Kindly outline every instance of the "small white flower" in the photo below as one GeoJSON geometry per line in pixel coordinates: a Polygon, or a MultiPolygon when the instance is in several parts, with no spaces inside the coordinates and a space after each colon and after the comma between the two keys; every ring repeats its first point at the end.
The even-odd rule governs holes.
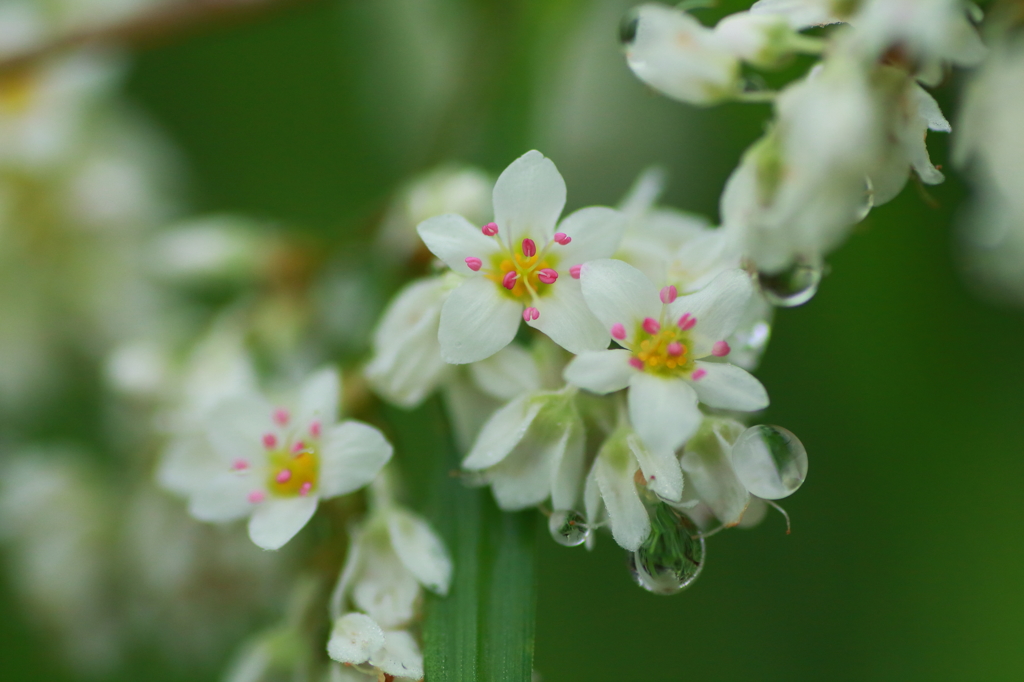
{"type": "Polygon", "coordinates": [[[575,275],[583,262],[612,255],[625,228],[625,219],[617,210],[601,207],[584,208],[568,216],[555,227],[566,200],[565,183],[552,162],[540,153],[532,150],[515,161],[498,178],[493,193],[495,221],[479,229],[458,215],[442,215],[421,223],[417,230],[427,247],[453,270],[468,278],[449,295],[442,308],[438,337],[444,360],[457,365],[485,359],[512,342],[521,318],[572,353],[606,347],[608,335],[584,304],[575,275]]]}
{"type": "Polygon", "coordinates": [[[359,668],[369,667],[395,680],[420,680],[424,674],[422,653],[414,638],[405,630],[385,630],[366,614],[352,612],[339,617],[334,623],[327,647],[328,653],[333,660],[359,668]]]}
{"type": "Polygon", "coordinates": [[[205,434],[218,463],[219,472],[191,491],[189,508],[194,517],[207,521],[227,521],[249,516],[249,537],[263,549],[278,549],[294,536],[311,518],[320,500],[352,492],[368,484],[391,458],[392,448],[377,429],[356,421],[336,422],[340,389],[340,378],[332,368],[312,374],[303,385],[292,409],[274,406],[257,393],[224,400],[209,416],[205,434]]]}
{"type": "Polygon", "coordinates": [[[646,4],[634,9],[623,25],[622,36],[628,65],[639,79],[667,96],[693,105],[711,105],[735,96],[741,89],[740,62],[713,30],[705,27],[688,13],[662,5],[646,4]]]}
{"type": "Polygon", "coordinates": [[[574,402],[576,390],[570,387],[559,391],[537,391],[521,395],[496,411],[484,425],[472,448],[463,463],[464,469],[481,473],[481,481],[489,483],[499,507],[508,511],[524,509],[539,504],[550,497],[555,509],[575,509],[582,477],[585,439],[583,424],[574,402]]]}
{"type": "Polygon", "coordinates": [[[733,443],[746,428],[743,424],[734,420],[707,416],[696,434],[687,443],[680,463],[689,483],[687,493],[707,505],[716,518],[725,526],[737,525],[742,519],[750,501],[750,495],[733,470],[730,455],[733,443]]]}
{"type": "Polygon", "coordinates": [[[715,26],[714,33],[719,42],[738,58],[757,68],[777,68],[795,53],[804,52],[818,53],[824,44],[815,39],[800,35],[791,26],[786,17],[770,13],[737,12],[724,18],[715,26]]]}
{"type": "Polygon", "coordinates": [[[754,412],[768,406],[768,396],[760,382],[744,370],[728,363],[701,361],[709,356],[726,357],[731,350],[725,340],[735,329],[754,291],[749,275],[740,270],[726,271],[700,292],[678,298],[674,287],[666,287],[659,291],[642,273],[622,261],[602,260],[585,265],[582,272],[584,298],[623,349],[581,353],[565,370],[566,381],[601,395],[629,387],[628,403],[630,421],[648,449],[655,453],[674,452],[697,430],[702,419],[697,400],[712,408],[754,412]]]}

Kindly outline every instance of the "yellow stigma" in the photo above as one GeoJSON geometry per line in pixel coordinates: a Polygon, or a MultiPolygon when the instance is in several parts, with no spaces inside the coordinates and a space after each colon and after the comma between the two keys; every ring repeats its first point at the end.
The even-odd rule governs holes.
{"type": "Polygon", "coordinates": [[[270,464],[267,489],[274,495],[284,497],[291,497],[310,494],[316,491],[317,487],[319,470],[319,458],[315,447],[307,446],[297,452],[286,449],[278,449],[269,453],[270,464]]]}
{"type": "Polygon", "coordinates": [[[537,273],[547,268],[555,268],[558,260],[552,256],[539,253],[533,256],[525,256],[520,250],[512,255],[506,251],[495,257],[491,271],[485,273],[485,277],[496,283],[504,294],[527,303],[532,300],[532,294],[539,296],[543,295],[551,285],[540,281],[537,273]],[[510,272],[514,272],[518,275],[515,284],[510,290],[503,286],[504,277],[510,272]]]}
{"type": "Polygon", "coordinates": [[[641,327],[637,331],[636,340],[633,346],[634,357],[642,363],[644,371],[665,375],[675,375],[693,370],[693,362],[690,356],[690,343],[689,334],[672,324],[663,326],[656,334],[650,334],[641,327]]]}

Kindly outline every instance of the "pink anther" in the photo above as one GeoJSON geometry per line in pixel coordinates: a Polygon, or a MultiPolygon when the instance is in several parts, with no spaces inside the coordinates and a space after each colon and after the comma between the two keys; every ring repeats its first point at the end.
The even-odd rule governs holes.
{"type": "Polygon", "coordinates": [[[570,274],[572,278],[576,279],[580,279],[582,265],[575,265],[570,268],[570,274]]]}
{"type": "Polygon", "coordinates": [[[289,411],[283,408],[277,408],[273,413],[273,421],[281,426],[285,426],[288,424],[290,417],[289,411]]]}
{"type": "Polygon", "coordinates": [[[702,368],[698,368],[692,373],[691,378],[695,381],[702,379],[708,373],[702,368]]]}
{"type": "Polygon", "coordinates": [[[302,452],[306,449],[306,445],[303,440],[299,440],[294,443],[291,448],[291,452],[296,454],[302,452]]]}
{"type": "Polygon", "coordinates": [[[571,241],[571,237],[570,237],[564,233],[559,232],[554,235],[553,238],[555,242],[561,245],[568,245],[571,241]]]}
{"type": "Polygon", "coordinates": [[[276,447],[277,443],[277,437],[272,433],[265,433],[262,438],[263,445],[267,448],[272,448],[276,447]]]}
{"type": "Polygon", "coordinates": [[[685,313],[678,321],[678,325],[682,330],[686,331],[692,329],[695,325],[697,321],[696,318],[692,317],[690,313],[685,313]]]}
{"type": "Polygon", "coordinates": [[[480,270],[482,266],[482,259],[475,257],[466,257],[465,261],[467,265],[471,270],[475,272],[480,270]]]}
{"type": "Polygon", "coordinates": [[[534,307],[526,307],[523,312],[523,317],[524,321],[529,322],[538,319],[540,315],[540,313],[538,309],[534,307]]]}
{"type": "Polygon", "coordinates": [[[481,228],[482,233],[487,236],[495,236],[498,232],[498,227],[496,223],[492,222],[485,225],[481,228]]]}
{"type": "Polygon", "coordinates": [[[642,371],[644,369],[644,365],[643,361],[636,357],[631,357],[629,360],[629,364],[635,368],[642,371]]]}
{"type": "Polygon", "coordinates": [[[667,351],[670,356],[677,357],[681,356],[683,352],[683,346],[679,341],[674,341],[669,343],[667,347],[667,351]]]}
{"type": "Polygon", "coordinates": [[[234,461],[232,465],[232,469],[236,471],[243,471],[249,468],[250,464],[247,460],[240,458],[234,461]]]}
{"type": "Polygon", "coordinates": [[[312,488],[312,483],[308,481],[304,482],[300,488],[299,493],[302,497],[308,496],[312,488]]]}
{"type": "Polygon", "coordinates": [[[253,504],[257,504],[261,502],[265,499],[266,495],[263,491],[256,490],[249,493],[247,497],[248,501],[253,504]]]}
{"type": "Polygon", "coordinates": [[[713,345],[712,354],[717,357],[725,357],[731,352],[731,348],[726,341],[722,340],[723,341],[718,341],[713,345]]]}
{"type": "Polygon", "coordinates": [[[626,330],[623,324],[617,323],[612,326],[610,331],[612,337],[617,340],[622,340],[626,338],[626,330]]]}
{"type": "Polygon", "coordinates": [[[532,239],[526,238],[522,240],[522,251],[524,256],[528,258],[535,256],[537,251],[535,242],[532,239]]]}
{"type": "Polygon", "coordinates": [[[539,280],[543,283],[548,284],[554,283],[558,278],[558,272],[551,268],[545,268],[538,271],[537,275],[539,280]]]}
{"type": "Polygon", "coordinates": [[[658,333],[660,330],[660,323],[656,320],[650,317],[648,317],[643,320],[642,326],[643,330],[649,334],[653,335],[658,333]]]}
{"type": "Polygon", "coordinates": [[[275,475],[275,481],[280,484],[286,483],[290,480],[292,476],[292,472],[288,469],[283,469],[275,475]]]}
{"type": "Polygon", "coordinates": [[[510,271],[505,274],[502,280],[502,284],[506,289],[511,290],[513,289],[516,283],[518,274],[514,271],[510,271]]]}
{"type": "Polygon", "coordinates": [[[661,301],[665,304],[669,304],[675,301],[678,296],[677,288],[672,284],[661,289],[659,296],[661,301]]]}
{"type": "Polygon", "coordinates": [[[315,438],[320,438],[322,431],[322,424],[318,421],[313,421],[310,426],[310,434],[315,438]]]}

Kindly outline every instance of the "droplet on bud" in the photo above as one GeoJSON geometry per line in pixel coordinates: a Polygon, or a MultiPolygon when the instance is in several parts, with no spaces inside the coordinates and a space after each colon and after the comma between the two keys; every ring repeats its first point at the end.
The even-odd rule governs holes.
{"type": "Polygon", "coordinates": [[[750,493],[764,499],[772,500],[785,498],[795,492],[805,480],[808,468],[808,460],[806,450],[798,438],[786,429],[771,425],[756,425],[744,431],[733,445],[731,457],[734,470],[740,481],[750,493]]]}
{"type": "Polygon", "coordinates": [[[570,510],[555,510],[549,518],[549,530],[552,537],[558,544],[569,547],[578,546],[586,541],[590,533],[590,529],[584,516],[578,512],[570,510]]]}
{"type": "Polygon", "coordinates": [[[823,273],[823,266],[819,261],[814,262],[797,262],[789,268],[781,272],[773,274],[758,273],[758,283],[762,293],[771,304],[780,307],[796,307],[809,301],[817,292],[823,273]]]}
{"type": "Polygon", "coordinates": [[[678,593],[692,584],[702,571],[705,558],[705,540],[701,537],[694,538],[699,532],[692,520],[662,502],[650,512],[652,526],[650,536],[636,551],[629,554],[629,566],[633,579],[644,589],[655,594],[666,595],[678,593]]]}

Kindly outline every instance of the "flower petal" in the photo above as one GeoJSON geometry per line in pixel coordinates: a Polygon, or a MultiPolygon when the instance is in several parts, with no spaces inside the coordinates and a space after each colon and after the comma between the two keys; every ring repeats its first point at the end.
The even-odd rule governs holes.
{"type": "Polygon", "coordinates": [[[393,509],[388,514],[387,521],[392,547],[408,571],[412,573],[420,583],[432,591],[443,596],[448,592],[453,569],[452,561],[443,542],[427,522],[420,517],[400,509],[393,509]]]}
{"type": "Polygon", "coordinates": [[[339,400],[341,392],[341,379],[337,370],[331,366],[317,371],[306,379],[300,389],[297,405],[294,417],[296,427],[300,429],[307,429],[312,422],[319,421],[325,427],[337,421],[339,400]]]}
{"type": "Polygon", "coordinates": [[[421,589],[418,581],[397,555],[384,528],[366,531],[362,548],[364,569],[354,581],[351,596],[352,603],[369,615],[384,628],[402,627],[414,618],[421,589]]]}
{"type": "Polygon", "coordinates": [[[484,425],[471,450],[462,464],[463,468],[470,470],[481,470],[494,466],[507,457],[523,438],[542,407],[542,403],[530,394],[525,394],[507,404],[495,412],[484,425]]]}
{"type": "Polygon", "coordinates": [[[693,294],[680,297],[668,307],[673,320],[687,313],[697,320],[692,332],[694,337],[693,356],[699,358],[711,354],[714,343],[727,338],[736,328],[755,290],[750,276],[744,270],[732,269],[721,273],[703,289],[693,294]]]}
{"type": "Polygon", "coordinates": [[[523,155],[507,167],[498,178],[493,191],[493,201],[495,221],[499,227],[499,232],[511,249],[525,238],[532,238],[539,244],[546,244],[552,237],[555,225],[564,207],[566,199],[566,186],[554,163],[538,151],[534,150],[523,155]]]}
{"type": "Polygon", "coordinates": [[[617,543],[627,550],[635,551],[650,534],[650,520],[644,506],[639,497],[634,479],[638,466],[635,458],[623,439],[612,436],[602,448],[595,463],[595,476],[600,489],[602,499],[608,514],[613,536],[617,543]]]}
{"type": "Polygon", "coordinates": [[[702,403],[714,408],[749,412],[765,409],[769,404],[769,398],[765,389],[758,379],[743,369],[727,363],[698,362],[695,366],[705,371],[705,375],[699,380],[690,383],[702,403]]]}
{"type": "Polygon", "coordinates": [[[263,452],[262,435],[274,427],[271,417],[273,409],[269,403],[257,394],[249,394],[227,399],[213,410],[206,421],[206,431],[207,439],[220,460],[229,464],[239,459],[249,460],[256,454],[263,452]]]}
{"type": "Polygon", "coordinates": [[[363,569],[362,552],[361,548],[363,532],[360,527],[356,526],[351,529],[349,534],[350,538],[341,574],[328,602],[329,613],[332,619],[339,618],[343,610],[345,600],[353,584],[363,569]]]}
{"type": "Polygon", "coordinates": [[[365,614],[352,612],[347,614],[335,620],[327,646],[329,656],[335,661],[357,665],[367,662],[373,654],[382,648],[385,643],[385,635],[379,625],[371,618],[365,614]]]}
{"type": "Polygon", "coordinates": [[[249,492],[262,489],[262,481],[244,472],[223,471],[194,490],[189,499],[189,513],[197,520],[208,522],[225,522],[243,518],[253,511],[253,506],[248,499],[249,492]]]}
{"type": "Polygon", "coordinates": [[[682,471],[680,467],[678,458],[673,450],[652,450],[647,448],[636,435],[630,435],[627,439],[627,443],[639,464],[649,489],[662,498],[671,502],[678,502],[681,498],[684,484],[682,471]]]}
{"type": "Polygon", "coordinates": [[[666,378],[644,373],[636,373],[631,380],[628,397],[629,416],[634,428],[648,449],[652,451],[675,451],[696,431],[700,424],[702,416],[697,406],[697,395],[687,382],[680,379],[666,378]]]}
{"type": "Polygon", "coordinates": [[[571,424],[566,433],[566,439],[564,444],[561,448],[561,456],[553,463],[551,487],[551,497],[552,507],[557,510],[574,510],[579,499],[585,456],[585,446],[586,434],[581,421],[577,420],[571,424]]]}
{"type": "Polygon", "coordinates": [[[485,359],[508,345],[518,330],[523,307],[520,303],[501,294],[497,285],[483,277],[473,277],[468,279],[452,292],[443,305],[438,336],[444,360],[452,364],[464,364],[485,359]]]}
{"type": "Polygon", "coordinates": [[[610,259],[601,259],[584,264],[581,270],[581,284],[583,296],[588,306],[607,331],[615,324],[623,324],[626,334],[626,341],[632,340],[640,323],[647,317],[659,319],[662,307],[658,290],[652,282],[637,269],[622,261],[610,259]]]}
{"type": "Polygon", "coordinates": [[[258,546],[267,550],[276,550],[283,546],[303,528],[315,512],[319,501],[316,495],[286,498],[269,498],[255,507],[248,525],[249,538],[258,546]]]}
{"type": "Polygon", "coordinates": [[[369,662],[388,675],[400,678],[408,678],[412,680],[419,680],[424,676],[423,663],[423,657],[415,640],[407,631],[385,631],[385,645],[372,655],[369,662]]]}
{"type": "Polygon", "coordinates": [[[469,365],[470,374],[478,388],[495,398],[502,400],[510,400],[526,392],[538,390],[541,386],[540,373],[536,362],[531,354],[519,345],[510,344],[490,357],[469,365]]]}
{"type": "Polygon", "coordinates": [[[536,320],[531,320],[528,324],[544,333],[556,343],[572,353],[579,353],[606,349],[610,341],[609,332],[590,311],[582,295],[579,282],[570,278],[564,278],[554,284],[547,295],[538,299],[535,304],[540,314],[536,320]]]}
{"type": "Polygon", "coordinates": [[[535,420],[523,438],[506,458],[488,471],[486,475],[498,506],[505,511],[516,511],[537,505],[550,496],[555,467],[563,458],[570,437],[570,428],[550,418],[550,412],[548,417],[543,416],[535,420]]]}
{"type": "Polygon", "coordinates": [[[497,240],[482,233],[480,227],[474,226],[461,216],[453,214],[446,214],[428,219],[417,226],[417,231],[427,248],[453,270],[465,275],[477,274],[466,264],[466,257],[476,257],[486,261],[501,248],[497,240]]]}
{"type": "Polygon", "coordinates": [[[631,379],[638,371],[628,363],[632,355],[630,351],[619,349],[611,350],[587,352],[579,355],[568,364],[563,372],[565,381],[589,391],[602,395],[620,390],[628,386],[631,379]]]}
{"type": "Polygon", "coordinates": [[[698,435],[689,442],[680,463],[687,477],[688,490],[695,493],[698,498],[709,507],[719,521],[726,525],[736,525],[742,518],[750,500],[749,494],[734,472],[729,456],[731,444],[746,427],[732,420],[709,420],[702,427],[698,435]]]}
{"type": "Polygon", "coordinates": [[[565,218],[558,226],[558,230],[572,239],[569,244],[552,246],[552,253],[559,257],[559,264],[565,264],[558,269],[561,274],[567,274],[570,267],[593,260],[611,257],[618,248],[627,225],[627,218],[625,214],[615,209],[604,207],[588,207],[576,211],[565,218]]]}
{"type": "Polygon", "coordinates": [[[380,431],[373,427],[357,421],[348,420],[329,429],[322,442],[320,455],[319,494],[326,498],[342,495],[363,487],[372,481],[392,456],[393,448],[380,431]]]}

